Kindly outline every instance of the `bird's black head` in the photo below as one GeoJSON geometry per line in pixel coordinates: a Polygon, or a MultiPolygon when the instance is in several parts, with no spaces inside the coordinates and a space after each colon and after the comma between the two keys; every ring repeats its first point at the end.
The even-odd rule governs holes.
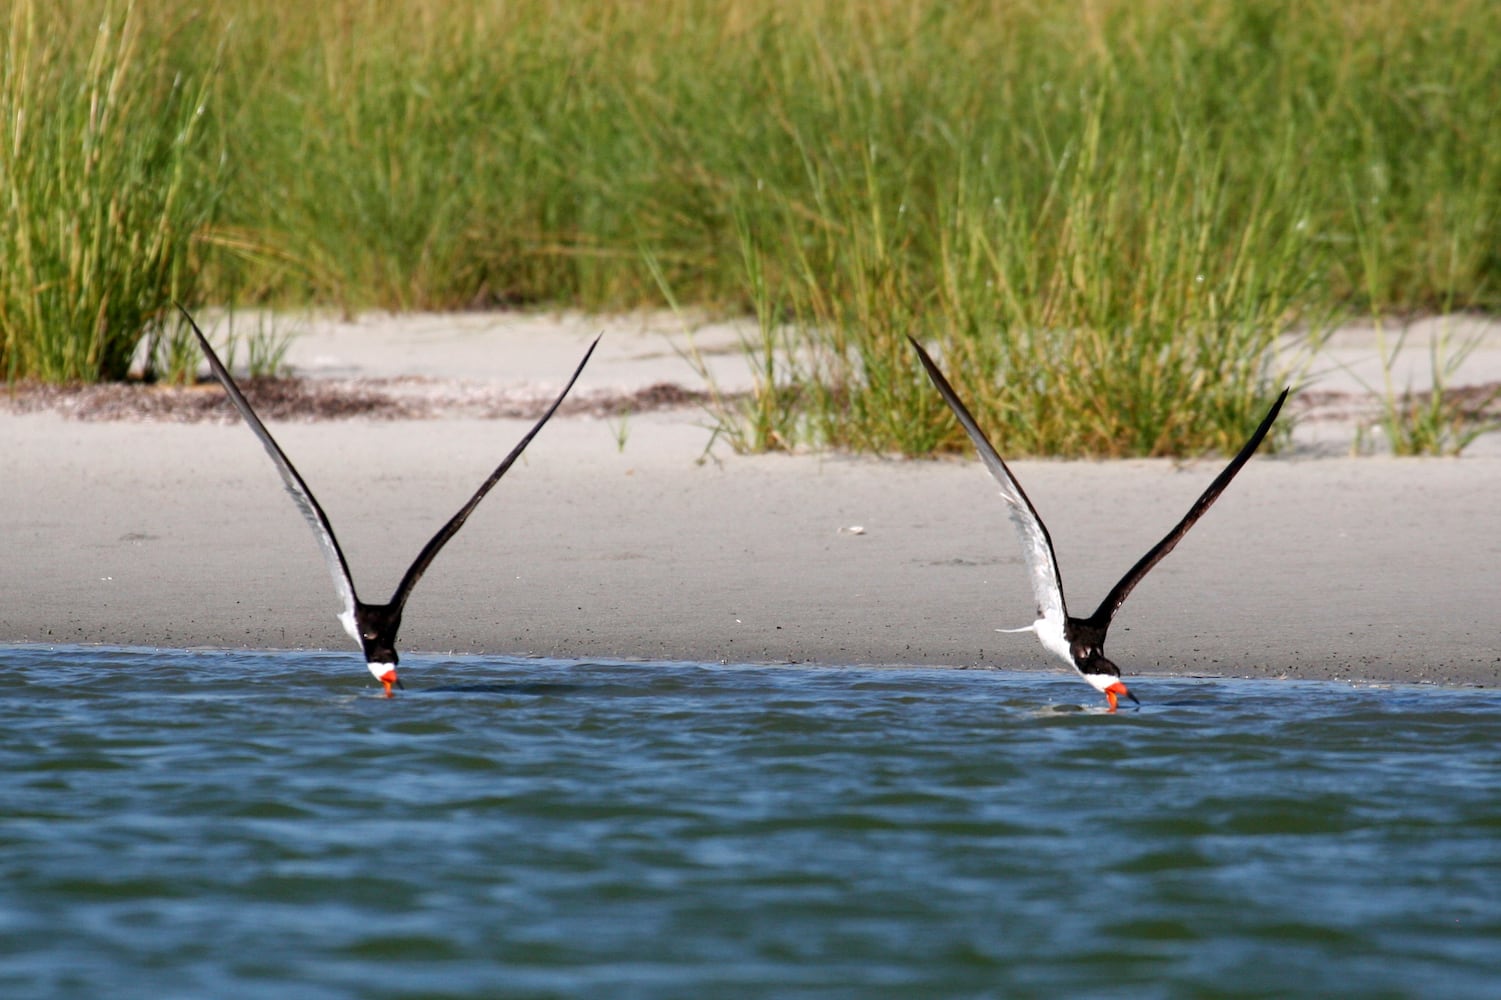
{"type": "Polygon", "coordinates": [[[1104,694],[1112,711],[1116,710],[1118,697],[1125,697],[1139,705],[1139,700],[1120,679],[1120,669],[1099,650],[1095,649],[1078,662],[1078,668],[1086,680],[1099,691],[1104,694]]]}
{"type": "Polygon", "coordinates": [[[361,643],[367,662],[396,666],[399,660],[395,645],[401,621],[401,611],[388,605],[369,605],[361,603],[357,605],[355,617],[361,643]]]}
{"type": "Polygon", "coordinates": [[[1080,671],[1087,675],[1096,675],[1120,677],[1120,669],[1103,654],[1102,644],[1098,642],[1085,641],[1075,638],[1070,644],[1070,651],[1075,664],[1080,671]]]}

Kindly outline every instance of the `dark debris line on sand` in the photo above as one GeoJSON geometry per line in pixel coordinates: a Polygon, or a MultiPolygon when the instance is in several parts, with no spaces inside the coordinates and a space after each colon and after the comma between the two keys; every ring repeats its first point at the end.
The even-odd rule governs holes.
{"type": "MultiPolygon", "coordinates": [[[[262,377],[244,380],[243,389],[257,411],[274,421],[310,421],[361,418],[380,420],[416,420],[461,417],[485,419],[537,419],[552,399],[545,390],[505,389],[458,381],[409,376],[350,379],[262,377]]],[[[233,422],[239,417],[215,385],[180,386],[131,382],[57,386],[23,381],[0,390],[0,411],[21,414],[51,411],[81,421],[233,422]]],[[[595,390],[567,399],[558,414],[607,417],[714,404],[716,396],[666,381],[633,391],[595,390]]],[[[1379,401],[1370,394],[1307,390],[1289,401],[1289,410],[1303,420],[1371,420],[1380,415],[1379,401]]],[[[1449,388],[1465,420],[1501,417],[1501,383],[1449,388]]],[[[1430,394],[1417,391],[1411,401],[1421,406],[1430,394]]],[[[737,394],[719,394],[718,403],[735,402],[737,394]]]]}
{"type": "MultiPolygon", "coordinates": [[[[350,379],[346,380],[285,377],[260,377],[244,381],[244,392],[256,409],[268,419],[313,421],[357,418],[403,420],[467,417],[486,419],[536,419],[551,402],[551,395],[533,390],[501,390],[473,384],[416,377],[350,379]]],[[[136,382],[55,386],[30,382],[13,384],[0,393],[0,409],[14,413],[57,412],[68,418],[89,421],[235,422],[239,417],[216,385],[174,386],[136,382]]],[[[598,390],[564,402],[559,415],[613,416],[710,404],[711,394],[663,382],[633,391],[598,390]]]]}

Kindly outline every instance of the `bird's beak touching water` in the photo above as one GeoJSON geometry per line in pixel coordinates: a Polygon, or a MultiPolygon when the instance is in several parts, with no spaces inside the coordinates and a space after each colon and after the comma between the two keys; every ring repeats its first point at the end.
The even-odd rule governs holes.
{"type": "Polygon", "coordinates": [[[1109,709],[1112,713],[1117,710],[1119,696],[1129,698],[1133,703],[1140,704],[1139,699],[1122,683],[1118,681],[1102,690],[1109,704],[1109,709]]]}
{"type": "Polygon", "coordinates": [[[370,664],[371,672],[383,686],[384,696],[388,698],[393,697],[393,687],[404,689],[404,686],[399,679],[395,667],[381,664],[370,664]]]}

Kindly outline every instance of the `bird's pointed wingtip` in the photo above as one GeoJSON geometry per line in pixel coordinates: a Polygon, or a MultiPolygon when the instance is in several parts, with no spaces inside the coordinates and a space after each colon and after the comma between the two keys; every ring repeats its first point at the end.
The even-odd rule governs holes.
{"type": "MultiPolygon", "coordinates": [[[[605,331],[601,330],[591,341],[588,346],[575,374],[574,378],[581,374],[584,367],[588,363],[596,349],[602,341],[605,331]]],[[[570,389],[573,383],[570,382],[570,389]]]]}

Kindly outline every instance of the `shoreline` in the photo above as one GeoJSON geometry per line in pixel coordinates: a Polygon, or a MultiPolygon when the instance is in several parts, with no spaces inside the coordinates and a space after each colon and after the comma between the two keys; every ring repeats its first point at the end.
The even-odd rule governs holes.
{"type": "MultiPolygon", "coordinates": [[[[712,447],[702,411],[689,407],[612,418],[579,414],[555,418],[433,565],[410,599],[401,636],[403,650],[587,659],[1056,669],[1031,635],[998,635],[992,629],[1026,624],[1032,604],[1016,541],[991,481],[977,460],[899,460],[828,455],[740,456],[712,447]]],[[[1316,441],[1285,456],[1257,455],[1207,516],[1134,592],[1118,616],[1107,651],[1127,676],[1277,677],[1496,686],[1501,683],[1497,596],[1501,594],[1501,435],[1489,435],[1459,459],[1332,458],[1316,441]]],[[[43,413],[0,413],[0,463],[16,472],[0,490],[7,526],[0,538],[0,642],[346,650],[355,669],[360,659],[334,618],[338,605],[316,545],[255,439],[238,423],[83,422],[43,413]]],[[[274,423],[272,428],[327,510],[364,597],[381,601],[415,553],[530,425],[523,419],[438,418],[274,423]]],[[[1173,524],[1221,466],[1216,460],[1018,461],[1012,467],[1051,529],[1068,595],[1085,611],[1173,524]]],[[[541,390],[566,374],[599,318],[497,339],[477,317],[458,317],[438,347],[395,320],[368,339],[358,329],[299,342],[298,371],[334,378],[355,346],[367,372],[399,370],[414,356],[430,368],[504,369],[541,390]]],[[[654,334],[623,332],[579,388],[627,389],[658,381],[687,382],[686,363],[654,334]]],[[[729,389],[745,362],[726,348],[710,354],[729,389]]]]}

